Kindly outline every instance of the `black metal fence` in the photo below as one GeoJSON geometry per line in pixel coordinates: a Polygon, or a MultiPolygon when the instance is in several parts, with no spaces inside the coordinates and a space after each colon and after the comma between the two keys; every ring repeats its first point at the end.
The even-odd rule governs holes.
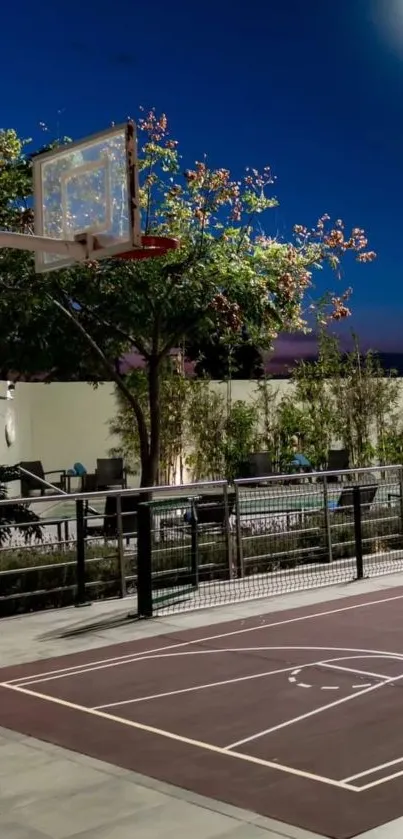
{"type": "MultiPolygon", "coordinates": [[[[0,616],[72,604],[80,605],[101,598],[132,595],[136,600],[139,617],[202,608],[356,580],[360,578],[403,570],[403,469],[398,466],[305,475],[288,475],[236,481],[233,487],[224,481],[148,490],[119,490],[24,500],[41,515],[42,539],[36,542],[9,533],[2,540],[2,509],[8,502],[0,502],[0,616]]],[[[23,522],[17,531],[23,535],[23,522]]]]}

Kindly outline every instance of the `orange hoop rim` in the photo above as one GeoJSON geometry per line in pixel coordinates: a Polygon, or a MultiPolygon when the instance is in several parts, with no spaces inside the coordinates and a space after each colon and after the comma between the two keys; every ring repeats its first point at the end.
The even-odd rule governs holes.
{"type": "Polygon", "coordinates": [[[139,260],[159,257],[164,255],[170,250],[178,249],[180,244],[179,240],[174,238],[161,236],[141,236],[141,246],[120,254],[117,254],[115,258],[129,260],[139,260]]]}

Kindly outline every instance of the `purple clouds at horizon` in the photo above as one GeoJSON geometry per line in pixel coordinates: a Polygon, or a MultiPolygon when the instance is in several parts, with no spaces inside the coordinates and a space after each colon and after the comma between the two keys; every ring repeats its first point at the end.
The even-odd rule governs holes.
{"type": "MultiPolygon", "coordinates": [[[[281,334],[275,342],[273,353],[263,353],[263,360],[265,372],[273,376],[286,376],[299,360],[316,357],[318,348],[316,336],[314,332],[307,334],[300,333],[290,334],[281,334]]],[[[392,334],[388,340],[378,342],[375,346],[365,339],[360,340],[360,345],[363,350],[374,349],[380,352],[400,354],[403,356],[403,348],[392,334]]],[[[133,369],[144,368],[146,362],[138,352],[134,351],[123,356],[119,366],[119,372],[124,375],[133,369]]],[[[342,346],[347,350],[351,345],[351,335],[342,329],[340,333],[342,346]]],[[[190,376],[194,375],[195,363],[185,359],[185,375],[190,376]]],[[[46,373],[39,372],[29,380],[41,382],[46,379],[46,373]]],[[[16,381],[26,380],[13,371],[9,371],[7,378],[16,381]]],[[[172,350],[170,355],[176,355],[176,351],[172,350]]]]}

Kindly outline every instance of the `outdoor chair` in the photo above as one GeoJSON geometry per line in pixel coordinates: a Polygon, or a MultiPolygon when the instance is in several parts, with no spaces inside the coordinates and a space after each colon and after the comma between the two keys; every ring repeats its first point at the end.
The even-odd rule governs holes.
{"type": "Polygon", "coordinates": [[[57,488],[65,492],[66,482],[66,471],[61,469],[56,470],[44,471],[41,461],[32,461],[30,462],[20,462],[19,466],[21,470],[26,470],[41,480],[37,480],[21,471],[20,473],[21,493],[21,497],[27,498],[34,496],[40,496],[53,495],[57,494],[56,490],[51,487],[47,487],[40,481],[47,481],[57,488]],[[56,480],[51,479],[53,475],[57,476],[56,480]]]}
{"type": "MultiPolygon", "coordinates": [[[[196,516],[196,530],[211,533],[219,530],[225,532],[227,522],[234,513],[235,501],[235,494],[231,493],[228,497],[228,510],[226,511],[224,494],[209,494],[203,495],[194,499],[194,505],[196,516]]],[[[168,517],[161,519],[160,528],[162,541],[166,538],[166,531],[172,531],[177,534],[187,531],[191,524],[192,520],[192,514],[190,506],[188,501],[188,508],[182,518],[175,516],[168,517]]]]}
{"type": "Polygon", "coordinates": [[[122,458],[108,458],[106,459],[97,459],[96,470],[97,488],[100,490],[104,490],[118,487],[125,488],[127,487],[127,475],[122,458]]]}
{"type": "MultiPolygon", "coordinates": [[[[93,516],[91,521],[90,502],[86,502],[85,511],[87,537],[100,537],[106,540],[114,540],[118,538],[117,496],[106,496],[103,515],[93,516]]],[[[137,514],[141,497],[138,493],[131,495],[124,495],[120,496],[122,517],[122,535],[128,540],[137,534],[137,514]]]]}
{"type": "MultiPolygon", "coordinates": [[[[328,453],[328,459],[325,471],[343,471],[349,469],[349,451],[346,449],[330,449],[328,453]]],[[[339,476],[334,475],[327,478],[327,483],[334,483],[339,481],[339,476]]],[[[342,475],[340,479],[344,479],[342,475]]]]}
{"type": "Polygon", "coordinates": [[[231,494],[228,498],[228,510],[225,509],[225,496],[222,494],[210,495],[206,494],[195,500],[195,508],[197,519],[197,525],[207,529],[211,526],[225,528],[227,519],[229,519],[233,513],[235,504],[235,495],[231,494]]]}
{"type": "Polygon", "coordinates": [[[98,492],[98,479],[96,473],[86,473],[81,476],[81,492],[98,492]]]}
{"type": "MultiPolygon", "coordinates": [[[[272,460],[268,452],[255,452],[257,453],[252,453],[241,463],[238,476],[238,479],[252,479],[261,478],[263,483],[265,478],[269,477],[274,474],[273,469],[272,460]]],[[[258,486],[260,482],[256,481],[253,481],[252,485],[258,486]]]]}
{"type": "MultiPolygon", "coordinates": [[[[354,490],[350,488],[342,491],[337,501],[330,501],[328,505],[329,509],[333,512],[339,512],[343,511],[348,514],[352,515],[354,503],[354,490]]],[[[362,508],[369,510],[375,500],[378,489],[378,484],[373,484],[369,485],[361,485],[360,490],[361,509],[362,508]]]]}

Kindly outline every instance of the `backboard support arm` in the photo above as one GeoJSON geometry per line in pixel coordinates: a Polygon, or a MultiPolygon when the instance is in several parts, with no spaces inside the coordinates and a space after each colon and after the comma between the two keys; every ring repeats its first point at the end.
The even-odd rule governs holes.
{"type": "Polygon", "coordinates": [[[88,259],[93,252],[93,237],[87,235],[84,242],[70,241],[39,236],[5,231],[0,231],[0,248],[7,248],[27,251],[53,253],[58,255],[71,257],[75,260],[80,261],[88,259]]]}

